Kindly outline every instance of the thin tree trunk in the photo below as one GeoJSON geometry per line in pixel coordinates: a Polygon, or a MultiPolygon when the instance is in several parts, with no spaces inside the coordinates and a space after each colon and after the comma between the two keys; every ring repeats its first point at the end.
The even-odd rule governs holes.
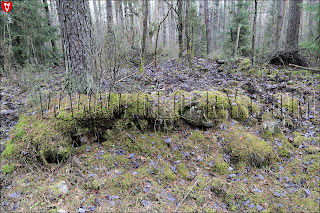
{"type": "Polygon", "coordinates": [[[253,24],[252,37],[252,41],[251,54],[251,58],[252,56],[251,60],[252,68],[255,64],[255,39],[256,29],[257,9],[257,1],[259,0],[255,0],[254,5],[254,12],[255,10],[254,15],[253,24]]]}
{"type": "Polygon", "coordinates": [[[202,54],[201,51],[202,53],[201,49],[202,51],[201,47],[202,39],[202,31],[203,15],[203,1],[200,1],[199,10],[200,26],[201,26],[199,32],[198,39],[197,52],[196,50],[197,54],[196,52],[197,57],[199,57],[200,58],[202,54]]]}
{"type": "MultiPolygon", "coordinates": [[[[175,21],[174,12],[173,8],[169,9],[171,10],[171,18],[170,16],[171,21],[169,22],[171,22],[170,26],[171,24],[170,31],[170,39],[173,44],[176,44],[175,40],[176,41],[175,31],[176,29],[175,21]]],[[[171,0],[171,5],[173,5],[173,0],[171,0]]]]}
{"type": "Polygon", "coordinates": [[[148,11],[149,9],[148,0],[144,0],[144,6],[143,4],[144,9],[143,16],[143,31],[141,47],[141,57],[140,68],[140,72],[142,72],[144,68],[144,62],[146,54],[146,49],[145,51],[146,43],[147,30],[148,24],[148,11]]]}
{"type": "MultiPolygon", "coordinates": [[[[112,0],[107,0],[106,8],[107,14],[107,21],[108,31],[111,31],[113,24],[113,15],[112,0]]],[[[122,5],[122,3],[120,0],[120,5],[122,5]]],[[[122,12],[122,8],[121,6],[121,10],[122,12]]]]}
{"type": "MultiPolygon", "coordinates": [[[[163,45],[166,46],[167,44],[167,32],[166,21],[164,21],[163,26],[163,45]]],[[[164,1],[164,0],[162,2],[162,14],[164,18],[166,14],[166,5],[164,1]]]]}
{"type": "Polygon", "coordinates": [[[208,4],[208,0],[204,0],[205,19],[206,31],[207,50],[207,55],[209,56],[212,52],[212,33],[211,33],[212,31],[210,19],[209,12],[208,4]]]}
{"type": "Polygon", "coordinates": [[[177,0],[179,1],[178,4],[178,20],[179,18],[178,27],[178,35],[179,51],[179,58],[181,59],[183,55],[183,23],[182,14],[183,16],[182,11],[182,0],[177,0]]]}
{"type": "Polygon", "coordinates": [[[239,23],[238,25],[237,32],[236,45],[235,43],[234,57],[237,57],[238,47],[240,34],[241,24],[239,23]]]}
{"type": "Polygon", "coordinates": [[[185,35],[186,39],[187,53],[187,58],[190,65],[191,63],[191,46],[189,30],[189,14],[190,0],[186,0],[186,4],[185,21],[185,35]]]}

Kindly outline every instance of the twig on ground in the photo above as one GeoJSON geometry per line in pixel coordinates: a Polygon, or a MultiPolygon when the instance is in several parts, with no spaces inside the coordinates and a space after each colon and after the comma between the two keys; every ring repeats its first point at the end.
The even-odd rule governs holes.
{"type": "Polygon", "coordinates": [[[178,209],[184,201],[190,192],[199,180],[201,176],[202,175],[200,175],[197,180],[193,185],[184,198],[181,202],[177,207],[174,212],[177,212],[178,209]]]}

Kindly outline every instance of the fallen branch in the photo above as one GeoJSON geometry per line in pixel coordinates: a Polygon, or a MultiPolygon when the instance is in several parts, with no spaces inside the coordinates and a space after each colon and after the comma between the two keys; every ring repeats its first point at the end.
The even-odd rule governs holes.
{"type": "Polygon", "coordinates": [[[297,65],[293,64],[289,64],[289,66],[292,66],[298,68],[312,71],[319,72],[320,72],[320,69],[310,68],[297,65]]]}

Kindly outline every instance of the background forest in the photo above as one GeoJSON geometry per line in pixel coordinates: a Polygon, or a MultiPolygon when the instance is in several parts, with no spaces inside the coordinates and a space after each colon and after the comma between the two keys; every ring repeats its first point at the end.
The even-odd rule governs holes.
{"type": "MultiPolygon", "coordinates": [[[[67,79],[77,79],[81,76],[86,79],[83,87],[100,87],[110,76],[112,83],[124,76],[118,71],[129,64],[140,65],[140,69],[149,64],[158,60],[166,60],[174,58],[187,58],[190,64],[192,57],[224,60],[233,57],[248,57],[255,60],[260,64],[269,60],[271,55],[281,50],[298,50],[307,60],[312,65],[319,63],[320,22],[319,1],[315,0],[280,1],[266,0],[252,1],[205,0],[201,1],[189,0],[184,1],[162,0],[146,1],[124,0],[115,1],[107,0],[80,1],[76,3],[49,0],[14,1],[14,7],[10,13],[1,12],[0,20],[1,48],[0,62],[1,66],[1,73],[8,75],[32,67],[50,67],[60,65],[66,65],[67,79]],[[59,26],[59,22],[66,18],[77,17],[71,14],[77,14],[79,19],[59,26]],[[71,49],[77,40],[82,42],[81,49],[71,49]],[[68,7],[78,9],[68,12],[68,7]],[[73,24],[78,29],[71,29],[73,24]],[[75,73],[73,78],[69,77],[75,73]]],[[[72,85],[65,85],[71,89],[72,85]]],[[[112,87],[110,81],[108,87],[112,87]]]]}

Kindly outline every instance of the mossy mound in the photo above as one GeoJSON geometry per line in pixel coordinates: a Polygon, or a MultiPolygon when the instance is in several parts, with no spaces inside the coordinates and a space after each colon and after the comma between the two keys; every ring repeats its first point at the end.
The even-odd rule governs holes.
{"type": "Polygon", "coordinates": [[[236,164],[241,163],[246,163],[252,166],[261,167],[269,165],[275,161],[276,157],[272,148],[266,141],[250,133],[245,132],[242,127],[238,126],[221,133],[225,136],[226,145],[225,150],[231,157],[231,161],[236,164]]]}
{"type": "MultiPolygon", "coordinates": [[[[76,95],[72,97],[59,98],[62,96],[53,97],[43,100],[42,103],[31,109],[25,114],[21,116],[17,125],[11,132],[12,137],[8,142],[6,148],[2,154],[1,158],[6,170],[11,171],[15,163],[24,164],[31,164],[36,161],[40,162],[44,164],[62,162],[68,158],[73,147],[97,141],[105,141],[109,137],[107,129],[139,129],[143,131],[148,129],[165,130],[169,131],[175,128],[178,124],[178,120],[190,110],[190,102],[196,102],[197,110],[202,115],[197,118],[196,123],[201,125],[208,121],[221,120],[228,118],[229,113],[233,119],[243,121],[249,117],[250,98],[243,96],[238,96],[235,101],[236,105],[230,103],[230,98],[225,94],[217,91],[211,92],[199,92],[189,93],[182,91],[178,91],[170,95],[164,96],[160,93],[152,94],[138,93],[140,94],[116,94],[112,93],[98,96],[76,95]],[[188,103],[187,97],[192,97],[188,103]]],[[[128,150],[137,151],[140,149],[146,150],[148,149],[141,148],[141,144],[136,143],[136,145],[128,143],[128,150]]],[[[253,104],[253,111],[259,110],[256,104],[253,104]]],[[[132,138],[125,139],[131,141],[132,138]]],[[[157,144],[161,147],[163,144],[157,144]]]]}

